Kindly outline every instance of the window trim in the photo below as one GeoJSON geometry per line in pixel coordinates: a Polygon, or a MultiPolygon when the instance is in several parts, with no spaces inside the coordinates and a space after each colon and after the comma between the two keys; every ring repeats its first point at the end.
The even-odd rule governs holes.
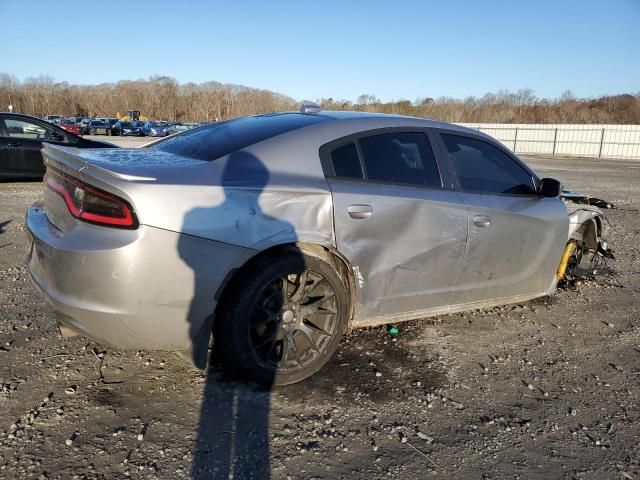
{"type": "Polygon", "coordinates": [[[539,197],[541,196],[535,192],[527,194],[501,193],[476,190],[464,189],[457,186],[451,163],[450,163],[448,150],[442,136],[443,134],[459,136],[482,142],[490,145],[496,148],[510,158],[526,172],[531,176],[534,190],[539,187],[540,179],[534,171],[512,152],[499,142],[491,138],[486,138],[469,132],[443,128],[433,128],[433,133],[439,149],[442,158],[442,162],[445,166],[451,183],[451,188],[456,191],[463,193],[479,194],[484,195],[493,195],[524,198],[539,197]]]}
{"type": "Polygon", "coordinates": [[[331,141],[323,145],[319,149],[319,153],[322,169],[326,179],[334,181],[362,183],[378,185],[389,185],[412,188],[425,188],[441,190],[450,190],[447,185],[449,184],[448,172],[442,167],[447,167],[447,164],[443,165],[439,159],[439,152],[429,131],[430,127],[405,126],[407,127],[386,127],[378,128],[357,132],[331,141]],[[431,148],[439,175],[440,185],[425,185],[378,180],[372,180],[368,178],[365,164],[359,140],[368,137],[391,133],[421,133],[425,135],[428,144],[431,148]],[[336,176],[331,157],[332,151],[353,142],[355,144],[364,178],[341,177],[336,176]]]}
{"type": "Polygon", "coordinates": [[[31,141],[61,144],[76,144],[70,140],[75,136],[58,126],[28,115],[14,114],[5,114],[0,115],[0,137],[5,138],[10,138],[19,139],[23,141],[31,141]],[[36,125],[44,129],[50,129],[53,131],[62,135],[64,139],[60,141],[19,137],[12,137],[6,125],[6,120],[15,120],[36,125]]]}
{"type": "Polygon", "coordinates": [[[8,138],[8,132],[5,127],[5,123],[4,120],[5,116],[4,115],[0,115],[0,138],[8,138]]]}

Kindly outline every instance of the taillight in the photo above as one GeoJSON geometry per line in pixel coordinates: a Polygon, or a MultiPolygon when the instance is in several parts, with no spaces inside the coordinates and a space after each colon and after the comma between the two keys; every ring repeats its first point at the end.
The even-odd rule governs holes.
{"type": "Polygon", "coordinates": [[[134,229],[138,227],[138,223],[132,208],[126,201],[116,196],[58,172],[48,169],[43,181],[47,187],[62,197],[71,215],[78,219],[89,223],[127,229],[134,229]]]}

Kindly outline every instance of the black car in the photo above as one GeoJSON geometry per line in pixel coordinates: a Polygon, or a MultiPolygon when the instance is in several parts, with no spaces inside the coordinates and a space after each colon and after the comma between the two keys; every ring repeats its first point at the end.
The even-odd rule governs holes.
{"type": "Polygon", "coordinates": [[[95,141],[83,138],[66,131],[60,127],[34,117],[25,115],[8,113],[0,113],[0,178],[41,178],[45,171],[41,150],[43,143],[51,143],[63,146],[70,146],[78,148],[118,148],[110,143],[95,141]]]}
{"type": "Polygon", "coordinates": [[[117,124],[117,119],[113,118],[105,118],[103,119],[93,119],[89,124],[85,132],[94,135],[104,135],[111,136],[117,134],[113,131],[113,127],[117,124]]]}
{"type": "Polygon", "coordinates": [[[142,123],[140,122],[119,121],[112,127],[112,131],[115,135],[128,136],[146,136],[142,130],[142,123]]]}

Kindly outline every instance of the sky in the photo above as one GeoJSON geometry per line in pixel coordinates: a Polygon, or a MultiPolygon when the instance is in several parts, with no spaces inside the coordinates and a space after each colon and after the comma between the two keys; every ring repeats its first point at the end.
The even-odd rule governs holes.
{"type": "Polygon", "coordinates": [[[540,97],[556,98],[569,88],[579,97],[640,92],[640,0],[541,0],[519,1],[479,0],[418,1],[400,0],[245,1],[129,0],[90,1],[0,0],[0,71],[23,79],[44,74],[73,84],[93,84],[167,74],[181,83],[215,81],[274,90],[298,100],[328,98],[354,100],[361,94],[372,94],[384,101],[446,96],[461,98],[502,90],[532,89],[540,97]]]}

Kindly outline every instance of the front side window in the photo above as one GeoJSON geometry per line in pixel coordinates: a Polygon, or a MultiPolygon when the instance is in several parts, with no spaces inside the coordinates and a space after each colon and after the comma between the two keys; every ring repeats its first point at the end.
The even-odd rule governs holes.
{"type": "Polygon", "coordinates": [[[9,137],[16,138],[45,140],[59,140],[60,134],[57,134],[54,129],[23,120],[5,118],[5,124],[9,137]]]}
{"type": "Polygon", "coordinates": [[[434,154],[425,133],[419,132],[400,132],[376,135],[359,139],[366,175],[368,180],[437,187],[442,186],[438,169],[434,154]]]}
{"type": "Polygon", "coordinates": [[[450,134],[441,134],[442,139],[449,155],[449,162],[452,176],[460,189],[478,192],[509,194],[535,194],[533,179],[530,173],[504,152],[487,142],[467,137],[450,134]]]}

